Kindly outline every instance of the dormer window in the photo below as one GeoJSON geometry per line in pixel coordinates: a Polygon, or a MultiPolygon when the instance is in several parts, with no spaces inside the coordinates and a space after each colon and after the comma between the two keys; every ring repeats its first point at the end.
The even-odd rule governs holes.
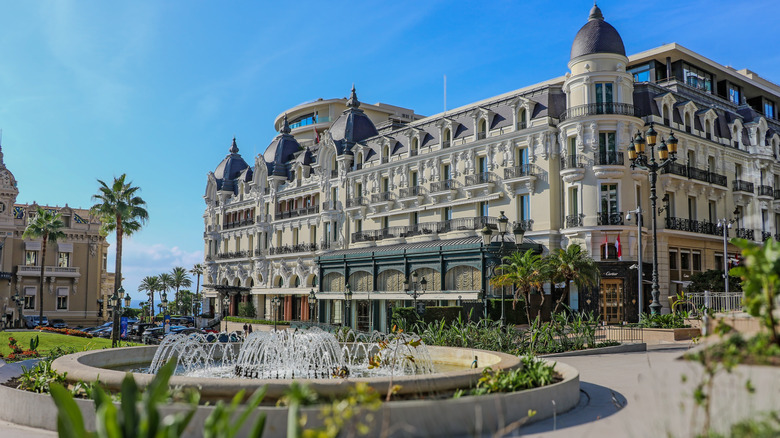
{"type": "Polygon", "coordinates": [[[359,170],[362,169],[363,165],[363,156],[362,152],[360,153],[358,153],[355,164],[355,170],[359,170]]]}
{"type": "Polygon", "coordinates": [[[443,131],[442,142],[442,148],[448,148],[450,147],[451,139],[451,135],[450,130],[451,129],[447,128],[443,131]]]}
{"type": "Polygon", "coordinates": [[[381,161],[383,164],[389,162],[390,155],[390,151],[389,146],[385,145],[383,148],[382,156],[381,161]]]}
{"type": "Polygon", "coordinates": [[[686,132],[691,133],[691,121],[690,114],[687,112],[686,111],[684,118],[684,128],[686,132]]]}
{"type": "Polygon", "coordinates": [[[526,108],[522,108],[518,111],[517,124],[518,122],[517,129],[518,130],[527,129],[527,119],[526,117],[527,113],[525,109],[526,108]]]}
{"type": "Polygon", "coordinates": [[[485,119],[481,119],[478,123],[477,134],[477,140],[480,140],[486,138],[487,125],[487,121],[485,119]]]}
{"type": "Polygon", "coordinates": [[[669,109],[668,105],[663,105],[662,116],[663,117],[664,125],[669,126],[670,126],[670,118],[669,109]]]}

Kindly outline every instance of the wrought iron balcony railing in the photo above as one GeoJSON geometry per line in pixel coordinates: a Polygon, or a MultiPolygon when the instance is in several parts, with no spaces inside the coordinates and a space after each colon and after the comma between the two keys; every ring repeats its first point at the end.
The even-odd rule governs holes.
{"type": "Polygon", "coordinates": [[[486,137],[486,132],[478,132],[476,135],[476,139],[479,140],[485,139],[486,137]]]}
{"type": "Polygon", "coordinates": [[[737,228],[736,231],[736,237],[739,238],[751,240],[754,240],[754,230],[750,229],[742,228],[737,228]]]}
{"type": "Polygon", "coordinates": [[[399,192],[399,198],[409,198],[422,195],[426,192],[423,186],[413,186],[409,187],[401,188],[399,192]]]}
{"type": "Polygon", "coordinates": [[[355,196],[357,197],[348,198],[347,201],[347,208],[363,206],[365,206],[369,203],[367,197],[363,196],[355,196]]]}
{"type": "Polygon", "coordinates": [[[374,203],[386,202],[390,201],[394,199],[394,194],[390,191],[385,191],[387,192],[376,193],[371,195],[371,202],[374,203]]]}
{"type": "Polygon", "coordinates": [[[305,207],[287,211],[275,211],[275,219],[277,220],[317,214],[320,212],[320,205],[315,205],[313,206],[305,207]]]}
{"type": "Polygon", "coordinates": [[[247,219],[245,219],[238,221],[231,222],[225,223],[223,228],[225,229],[229,229],[241,227],[246,226],[252,225],[256,222],[251,218],[247,219]]]}
{"type": "Polygon", "coordinates": [[[772,234],[771,232],[763,231],[761,233],[761,241],[763,242],[767,240],[768,239],[772,238],[772,234]]]}
{"type": "Polygon", "coordinates": [[[727,177],[708,170],[700,169],[694,166],[686,165],[672,162],[667,167],[662,170],[662,174],[671,174],[685,177],[726,187],[727,185],[727,177]]]}
{"type": "Polygon", "coordinates": [[[583,156],[577,155],[569,155],[561,158],[561,169],[565,169],[584,168],[586,164],[583,156]]]}
{"type": "Polygon", "coordinates": [[[568,215],[565,218],[566,229],[567,228],[581,227],[583,224],[583,217],[580,215],[568,215]]]}
{"type": "Polygon", "coordinates": [[[491,172],[482,172],[472,175],[467,175],[465,181],[467,186],[480,185],[480,184],[495,183],[497,179],[496,175],[491,172]]]}
{"type": "Polygon", "coordinates": [[[227,252],[217,253],[214,258],[219,260],[220,259],[227,259],[246,258],[251,256],[253,252],[251,251],[244,250],[240,251],[227,252]]]}
{"type": "Polygon", "coordinates": [[[595,159],[596,165],[624,165],[624,156],[623,152],[607,152],[605,153],[597,153],[595,159]]]}
{"type": "Polygon", "coordinates": [[[739,191],[753,193],[754,191],[754,185],[752,182],[748,182],[743,180],[735,179],[733,182],[733,191],[739,191]]]}
{"type": "Polygon", "coordinates": [[[638,108],[633,105],[624,103],[591,103],[570,108],[559,116],[559,120],[562,122],[565,120],[581,117],[596,115],[612,114],[617,115],[624,115],[636,117],[641,117],[641,114],[638,108]]]}
{"type": "Polygon", "coordinates": [[[758,187],[758,196],[763,196],[770,197],[774,198],[774,189],[772,186],[760,185],[758,187]]]}
{"type": "Polygon", "coordinates": [[[457,187],[457,181],[452,179],[448,179],[444,180],[431,183],[431,192],[441,192],[451,190],[455,190],[457,187]]]}
{"type": "Polygon", "coordinates": [[[536,175],[537,169],[535,165],[531,164],[523,164],[521,165],[504,169],[504,179],[510,179],[536,175]]]}
{"type": "Polygon", "coordinates": [[[613,213],[606,213],[602,212],[598,214],[598,225],[623,225],[624,219],[623,212],[613,213]]]}
{"type": "Polygon", "coordinates": [[[666,229],[713,235],[721,235],[721,229],[716,226],[718,224],[707,221],[700,221],[692,219],[668,217],[665,224],[666,229]]]}

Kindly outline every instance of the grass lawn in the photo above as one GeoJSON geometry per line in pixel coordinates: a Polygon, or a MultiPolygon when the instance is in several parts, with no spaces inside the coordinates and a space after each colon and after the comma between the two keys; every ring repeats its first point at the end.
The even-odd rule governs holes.
{"type": "MultiPolygon", "coordinates": [[[[111,339],[95,338],[91,339],[54,333],[32,331],[28,332],[10,332],[4,331],[0,333],[0,351],[4,356],[10,354],[11,350],[8,346],[9,338],[14,337],[21,348],[25,350],[29,348],[30,340],[38,334],[39,340],[38,352],[43,356],[51,349],[58,346],[64,348],[73,348],[76,352],[83,351],[107,348],[111,348],[111,339]]],[[[133,346],[141,344],[126,342],[122,342],[122,346],[133,346]]]]}

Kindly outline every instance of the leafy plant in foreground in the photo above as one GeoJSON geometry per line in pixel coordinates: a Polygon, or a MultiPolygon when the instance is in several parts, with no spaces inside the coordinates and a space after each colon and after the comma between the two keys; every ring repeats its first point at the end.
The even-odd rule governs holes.
{"type": "Polygon", "coordinates": [[[482,395],[494,393],[519,391],[548,385],[554,382],[556,378],[556,374],[554,370],[554,366],[529,355],[521,357],[523,367],[509,371],[501,370],[494,371],[489,367],[484,369],[481,377],[472,393],[474,395],[482,395]]]}

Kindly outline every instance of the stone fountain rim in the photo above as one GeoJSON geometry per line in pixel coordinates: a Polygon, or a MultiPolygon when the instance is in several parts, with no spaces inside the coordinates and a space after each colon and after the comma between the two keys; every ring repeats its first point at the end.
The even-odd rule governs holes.
{"type": "MultiPolygon", "coordinates": [[[[199,389],[203,400],[230,399],[241,389],[251,393],[258,388],[265,386],[267,390],[266,399],[279,399],[293,381],[306,381],[315,392],[327,396],[338,396],[345,395],[355,382],[364,382],[383,393],[391,383],[401,385],[400,394],[412,394],[450,391],[461,388],[473,387],[479,379],[484,367],[456,370],[425,375],[386,377],[361,377],[342,379],[268,379],[216,378],[173,376],[170,381],[170,386],[195,387],[199,389]]],[[[111,390],[118,390],[127,372],[99,367],[101,366],[116,367],[150,360],[158,346],[141,346],[118,349],[94,350],[62,356],[52,363],[52,368],[61,373],[67,373],[66,380],[72,384],[79,381],[92,382],[98,380],[111,390]]],[[[449,347],[427,346],[432,356],[447,355],[454,357],[468,353],[468,357],[478,356],[484,359],[493,359],[489,366],[494,369],[515,369],[522,365],[519,357],[503,353],[483,350],[449,347]]],[[[150,374],[133,373],[134,380],[141,386],[147,386],[155,376],[150,374]]]]}

